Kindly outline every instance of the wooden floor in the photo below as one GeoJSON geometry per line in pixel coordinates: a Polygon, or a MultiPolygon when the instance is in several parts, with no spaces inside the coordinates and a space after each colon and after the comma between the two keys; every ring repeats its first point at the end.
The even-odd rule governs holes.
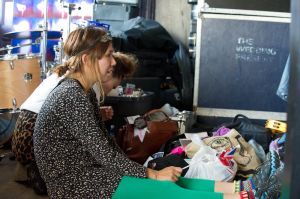
{"type": "MultiPolygon", "coordinates": [[[[15,160],[11,160],[9,159],[9,155],[6,155],[0,162],[0,198],[3,199],[48,199],[48,197],[46,196],[41,196],[36,194],[33,190],[33,189],[25,185],[15,182],[14,179],[16,165],[16,161],[15,160]]],[[[4,153],[7,153],[7,149],[6,151],[0,150],[0,155],[4,153]]]]}

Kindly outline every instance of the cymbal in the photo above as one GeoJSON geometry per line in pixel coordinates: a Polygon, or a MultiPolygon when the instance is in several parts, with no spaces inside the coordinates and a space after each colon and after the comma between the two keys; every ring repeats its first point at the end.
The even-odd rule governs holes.
{"type": "MultiPolygon", "coordinates": [[[[3,38],[6,39],[36,39],[40,37],[43,31],[41,30],[30,30],[26,31],[12,32],[5,33],[3,34],[3,38]]],[[[47,38],[50,39],[58,39],[62,36],[62,32],[60,31],[47,31],[47,38]]]]}
{"type": "Polygon", "coordinates": [[[0,51],[4,51],[11,50],[16,48],[20,48],[26,46],[34,45],[41,44],[39,42],[36,42],[32,43],[22,44],[18,44],[15,46],[11,46],[9,45],[5,47],[1,48],[0,47],[0,51]]]}

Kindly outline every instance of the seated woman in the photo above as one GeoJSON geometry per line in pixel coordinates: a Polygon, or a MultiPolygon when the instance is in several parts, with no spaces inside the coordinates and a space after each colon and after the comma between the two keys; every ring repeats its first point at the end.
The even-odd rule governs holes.
{"type": "MultiPolygon", "coordinates": [[[[21,112],[19,115],[12,139],[12,149],[18,162],[18,173],[25,173],[24,178],[17,177],[15,181],[25,181],[29,180],[35,191],[40,194],[46,194],[46,186],[41,178],[35,163],[34,158],[33,150],[32,135],[37,115],[39,112],[41,107],[49,93],[56,87],[60,80],[61,80],[65,77],[66,69],[64,65],[63,65],[53,69],[53,74],[43,81],[30,97],[21,105],[21,112]],[[25,167],[29,167],[27,172],[25,167]]],[[[111,91],[111,89],[119,85],[123,78],[127,77],[133,74],[137,66],[137,59],[132,55],[131,55],[118,52],[113,55],[116,62],[111,78],[103,84],[104,93],[106,94],[111,91]]],[[[102,120],[105,121],[111,119],[113,115],[113,109],[109,106],[99,108],[102,116],[102,120]]],[[[95,87],[95,91],[97,95],[97,87],[95,87]]]]}
{"type": "MultiPolygon", "coordinates": [[[[107,133],[98,108],[98,101],[92,87],[97,82],[101,92],[100,98],[103,102],[104,95],[103,82],[107,82],[111,77],[115,63],[111,38],[103,29],[89,27],[78,29],[70,33],[63,48],[71,56],[67,64],[69,72],[59,84],[48,96],[37,117],[33,137],[35,159],[42,177],[46,183],[50,198],[111,198],[116,191],[116,198],[138,198],[149,197],[155,191],[142,182],[148,178],[155,180],[176,182],[181,174],[182,169],[177,167],[170,167],[157,171],[144,167],[128,159],[107,133]],[[124,190],[132,192],[124,197],[117,194],[116,190],[132,182],[127,176],[137,180],[138,185],[145,185],[147,189],[142,190],[143,186],[138,186],[139,194],[134,193],[134,184],[124,190]]],[[[263,182],[276,171],[278,159],[274,158],[270,165],[266,164],[264,170],[264,174],[240,183],[223,183],[203,180],[203,185],[208,186],[209,190],[198,191],[182,189],[188,196],[198,198],[223,198],[227,199],[234,198],[254,198],[254,187],[259,185],[258,181],[263,182]]],[[[164,198],[171,194],[177,198],[175,189],[165,189],[161,186],[158,194],[156,193],[154,198],[164,198]]],[[[155,183],[159,186],[163,184],[155,183]]]]}
{"type": "Polygon", "coordinates": [[[38,115],[35,126],[33,138],[35,159],[42,177],[46,183],[49,196],[52,198],[109,198],[116,189],[122,177],[126,175],[144,178],[147,177],[155,179],[168,180],[176,181],[181,172],[181,168],[170,167],[160,171],[156,171],[147,169],[136,163],[129,160],[108,135],[98,110],[98,102],[95,94],[91,88],[97,82],[101,91],[101,101],[103,101],[104,95],[102,84],[110,79],[115,64],[115,60],[113,56],[113,49],[110,35],[102,29],[93,27],[86,28],[80,28],[70,33],[66,41],[64,49],[70,56],[67,64],[69,72],[64,80],[49,94],[38,115]]]}
{"type": "MultiPolygon", "coordinates": [[[[132,76],[138,66],[138,62],[137,58],[133,55],[131,54],[127,54],[119,52],[116,52],[112,54],[116,62],[116,65],[114,67],[112,74],[112,78],[106,82],[102,82],[104,94],[107,95],[110,91],[118,86],[124,78],[128,78],[128,77],[132,76]]],[[[112,119],[113,113],[113,109],[109,106],[101,106],[100,108],[102,116],[102,120],[105,121],[111,119],[112,119]]],[[[98,86],[94,84],[93,88],[96,94],[97,99],[100,100],[100,91],[98,86]]]]}

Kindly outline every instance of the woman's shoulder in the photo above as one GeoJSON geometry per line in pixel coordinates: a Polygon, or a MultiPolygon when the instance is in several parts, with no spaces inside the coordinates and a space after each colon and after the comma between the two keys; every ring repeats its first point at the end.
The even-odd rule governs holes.
{"type": "Polygon", "coordinates": [[[86,104],[87,102],[84,92],[80,87],[76,81],[71,79],[63,79],[57,86],[48,96],[45,102],[42,106],[42,108],[41,112],[45,111],[46,113],[51,112],[57,112],[60,114],[65,114],[60,110],[70,109],[70,108],[78,106],[82,104],[86,104]]]}
{"type": "Polygon", "coordinates": [[[48,96],[46,100],[52,104],[53,103],[58,103],[56,102],[63,103],[68,103],[71,101],[77,101],[82,98],[79,96],[84,96],[84,92],[80,85],[78,84],[76,80],[70,79],[64,79],[59,82],[59,83],[52,91],[48,96]]]}
{"type": "Polygon", "coordinates": [[[64,78],[66,79],[61,80],[57,86],[56,89],[57,91],[66,93],[73,92],[79,92],[83,93],[83,89],[81,85],[78,80],[68,78],[64,78]]]}

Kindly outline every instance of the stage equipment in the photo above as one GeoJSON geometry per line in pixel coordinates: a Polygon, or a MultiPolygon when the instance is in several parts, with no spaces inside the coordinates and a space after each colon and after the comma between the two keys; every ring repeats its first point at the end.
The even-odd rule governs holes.
{"type": "MultiPolygon", "coordinates": [[[[42,37],[42,34],[43,30],[30,30],[26,31],[22,31],[10,32],[3,34],[3,39],[32,39],[34,40],[42,37]]],[[[57,39],[61,38],[62,34],[61,31],[47,31],[47,38],[50,39],[57,39]]]]}
{"type": "Polygon", "coordinates": [[[4,108],[10,108],[14,110],[20,107],[20,106],[41,82],[40,73],[41,75],[40,61],[40,57],[35,55],[13,54],[9,55],[5,55],[0,58],[0,77],[1,81],[0,88],[1,93],[0,104],[0,109],[4,108]]]}

